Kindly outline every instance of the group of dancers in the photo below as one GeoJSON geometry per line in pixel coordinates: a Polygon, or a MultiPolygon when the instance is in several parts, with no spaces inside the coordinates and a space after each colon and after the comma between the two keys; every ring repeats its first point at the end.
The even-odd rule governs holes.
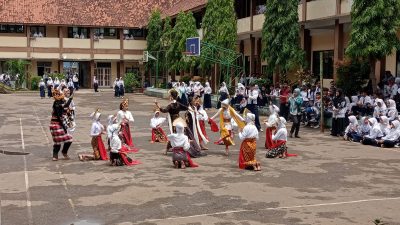
{"type": "MultiPolygon", "coordinates": [[[[101,123],[101,113],[99,108],[90,115],[92,122],[91,131],[90,129],[91,143],[93,152],[89,154],[79,154],[78,156],[81,161],[90,160],[110,160],[112,166],[121,166],[126,165],[128,166],[140,164],[140,162],[129,157],[127,153],[133,153],[139,151],[134,147],[129,124],[134,122],[134,118],[129,110],[129,102],[126,98],[120,105],[120,110],[114,115],[108,116],[108,125],[106,129],[101,123]],[[107,134],[107,142],[109,154],[108,154],[102,139],[102,134],[107,134]]],[[[70,95],[69,89],[65,88],[64,90],[52,88],[52,95],[54,99],[51,121],[49,127],[53,140],[53,161],[59,161],[59,152],[62,146],[62,155],[65,160],[69,160],[68,151],[73,141],[73,135],[75,127],[75,107],[73,101],[73,95],[70,95]]]]}
{"type": "MultiPolygon", "coordinates": [[[[261,164],[256,158],[256,148],[259,137],[259,130],[255,124],[256,116],[247,109],[241,116],[230,104],[229,99],[222,100],[220,109],[212,117],[208,117],[201,100],[201,96],[196,94],[189,96],[187,105],[182,104],[178,92],[173,88],[169,92],[170,103],[162,108],[156,100],[153,118],[150,121],[151,133],[151,143],[159,142],[167,144],[165,155],[172,151],[172,161],[175,168],[197,167],[198,165],[191,159],[207,155],[207,144],[211,141],[206,131],[206,123],[210,126],[212,132],[219,132],[219,139],[213,143],[225,146],[225,155],[229,156],[229,147],[235,145],[235,133],[242,141],[238,161],[238,167],[242,169],[248,169],[257,171],[261,170],[261,164]],[[169,134],[163,131],[162,125],[168,120],[169,134]],[[185,111],[184,119],[180,115],[181,111],[185,111]],[[166,113],[168,117],[162,117],[160,113],[166,113]]],[[[101,113],[99,108],[90,115],[92,122],[90,133],[93,152],[89,154],[78,154],[80,161],[91,160],[109,160],[112,166],[133,165],[141,163],[128,157],[128,153],[133,153],[138,151],[134,146],[129,125],[135,121],[129,109],[129,99],[124,99],[118,112],[114,115],[108,116],[108,127],[101,125],[101,113]],[[107,135],[107,149],[104,143],[102,137],[103,133],[107,135]]],[[[73,140],[73,131],[70,120],[74,121],[70,108],[74,96],[69,94],[69,89],[53,89],[54,102],[50,130],[54,140],[53,153],[53,160],[57,161],[59,152],[63,143],[62,152],[64,159],[69,159],[68,152],[73,140]]],[[[267,129],[265,146],[267,150],[266,157],[271,158],[279,157],[283,158],[289,156],[286,145],[287,139],[286,120],[278,115],[279,109],[275,106],[271,106],[271,113],[269,120],[265,122],[267,129]]]]}

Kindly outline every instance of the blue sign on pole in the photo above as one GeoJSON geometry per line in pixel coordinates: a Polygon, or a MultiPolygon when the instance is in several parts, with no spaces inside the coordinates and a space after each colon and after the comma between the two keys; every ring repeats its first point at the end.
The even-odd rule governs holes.
{"type": "Polygon", "coordinates": [[[200,38],[198,37],[195,37],[191,38],[187,38],[186,43],[186,52],[190,54],[187,55],[196,56],[200,56],[200,52],[201,46],[200,38]]]}

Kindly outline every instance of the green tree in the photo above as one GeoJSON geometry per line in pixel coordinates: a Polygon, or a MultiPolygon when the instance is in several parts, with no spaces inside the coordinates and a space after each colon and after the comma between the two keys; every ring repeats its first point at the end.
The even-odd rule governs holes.
{"type": "Polygon", "coordinates": [[[352,58],[357,60],[361,59],[370,61],[370,78],[372,82],[373,89],[376,90],[375,65],[377,61],[392,53],[393,49],[399,49],[399,41],[396,35],[399,27],[399,22],[400,0],[376,0],[372,1],[368,0],[354,0],[351,11],[352,25],[352,29],[350,35],[350,41],[345,53],[352,58]]]}
{"type": "MultiPolygon", "coordinates": [[[[166,17],[164,21],[163,32],[161,38],[161,47],[164,51],[161,54],[160,60],[161,58],[162,60],[162,68],[164,68],[166,73],[166,77],[168,77],[169,67],[169,60],[167,52],[171,45],[172,41],[172,30],[171,19],[170,17],[166,17]]],[[[175,79],[174,75],[173,78],[174,79],[175,79]]]]}
{"type": "MultiPolygon", "coordinates": [[[[161,44],[160,42],[162,34],[162,25],[161,12],[157,9],[152,12],[150,18],[147,28],[148,28],[148,32],[146,40],[147,40],[147,48],[146,50],[153,54],[156,52],[161,50],[161,44]]],[[[153,60],[149,60],[146,64],[146,70],[148,71],[154,69],[155,71],[155,61],[153,60]]]]}
{"type": "Polygon", "coordinates": [[[172,31],[172,41],[170,46],[168,50],[167,57],[171,66],[171,69],[180,71],[182,72],[189,69],[193,69],[197,63],[197,58],[185,56],[181,53],[186,51],[186,39],[191,37],[195,37],[198,35],[196,27],[195,19],[193,16],[192,12],[180,12],[177,17],[175,26],[172,31]]]}
{"type": "MultiPolygon", "coordinates": [[[[231,50],[236,51],[237,31],[237,21],[234,4],[234,0],[209,0],[207,4],[206,11],[202,21],[203,37],[203,41],[209,44],[214,45],[231,50]]],[[[210,69],[212,62],[203,58],[211,58],[213,53],[206,48],[202,48],[201,53],[202,54],[201,67],[204,69],[210,69]]],[[[217,53],[213,55],[218,59],[222,59],[226,56],[220,53],[217,53]]]]}
{"type": "Polygon", "coordinates": [[[25,82],[27,75],[26,69],[28,64],[30,64],[28,61],[19,59],[17,60],[10,60],[6,61],[6,65],[8,69],[8,73],[9,73],[12,79],[16,81],[16,88],[21,88],[22,84],[25,82]]]}
{"type": "Polygon", "coordinates": [[[269,73],[275,73],[274,83],[277,81],[277,77],[299,66],[302,66],[304,62],[304,52],[300,46],[300,37],[299,33],[300,29],[298,21],[298,0],[289,0],[285,1],[279,0],[268,0],[266,3],[265,19],[262,30],[262,51],[261,56],[263,60],[266,60],[267,64],[267,69],[269,73]]]}

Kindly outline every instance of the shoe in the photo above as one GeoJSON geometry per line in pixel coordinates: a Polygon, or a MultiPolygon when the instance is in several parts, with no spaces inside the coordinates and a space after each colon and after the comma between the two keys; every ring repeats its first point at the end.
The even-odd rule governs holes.
{"type": "Polygon", "coordinates": [[[288,136],[291,138],[293,138],[293,134],[292,133],[288,136]]]}
{"type": "Polygon", "coordinates": [[[300,136],[296,135],[295,138],[300,138],[300,136]]]}
{"type": "Polygon", "coordinates": [[[400,144],[397,144],[393,147],[398,148],[400,147],[400,144]]]}
{"type": "Polygon", "coordinates": [[[265,130],[261,129],[260,128],[259,132],[263,132],[265,130]]]}
{"type": "Polygon", "coordinates": [[[312,128],[317,129],[321,127],[318,125],[316,125],[312,128]]]}

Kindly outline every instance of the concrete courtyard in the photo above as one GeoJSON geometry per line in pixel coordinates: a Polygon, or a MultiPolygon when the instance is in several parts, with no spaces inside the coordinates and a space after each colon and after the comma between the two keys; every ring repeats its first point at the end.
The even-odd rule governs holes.
{"type": "MultiPolygon", "coordinates": [[[[229,157],[224,156],[223,146],[209,145],[208,157],[194,159],[201,167],[182,170],[173,169],[170,155],[164,156],[165,144],[149,144],[151,133],[149,126],[155,99],[141,95],[127,95],[135,121],[132,131],[135,144],[141,150],[132,157],[143,163],[132,167],[110,167],[108,162],[102,161],[79,162],[77,154],[83,152],[91,152],[89,132],[91,124],[90,113],[97,108],[102,108],[102,122],[106,125],[106,117],[117,112],[121,99],[115,99],[110,91],[94,93],[90,90],[81,90],[74,96],[77,107],[77,126],[70,152],[71,160],[51,161],[52,139],[48,128],[53,99],[40,99],[38,93],[0,95],[0,150],[31,153],[25,156],[0,154],[0,225],[11,225],[38,224],[42,225],[149,224],[216,224],[220,225],[239,224],[291,224],[295,225],[316,224],[326,225],[349,224],[374,225],[373,220],[379,218],[387,224],[400,224],[400,149],[380,149],[342,141],[312,129],[300,129],[301,139],[289,139],[289,153],[295,153],[300,156],[283,159],[266,159],[264,147],[265,133],[261,133],[258,143],[257,155],[262,167],[262,172],[238,170],[237,161],[240,142],[236,137],[237,145],[233,147],[229,157]]],[[[218,136],[207,129],[212,140],[216,140],[218,136]]],[[[162,106],[168,103],[164,100],[159,100],[162,106]]]]}

